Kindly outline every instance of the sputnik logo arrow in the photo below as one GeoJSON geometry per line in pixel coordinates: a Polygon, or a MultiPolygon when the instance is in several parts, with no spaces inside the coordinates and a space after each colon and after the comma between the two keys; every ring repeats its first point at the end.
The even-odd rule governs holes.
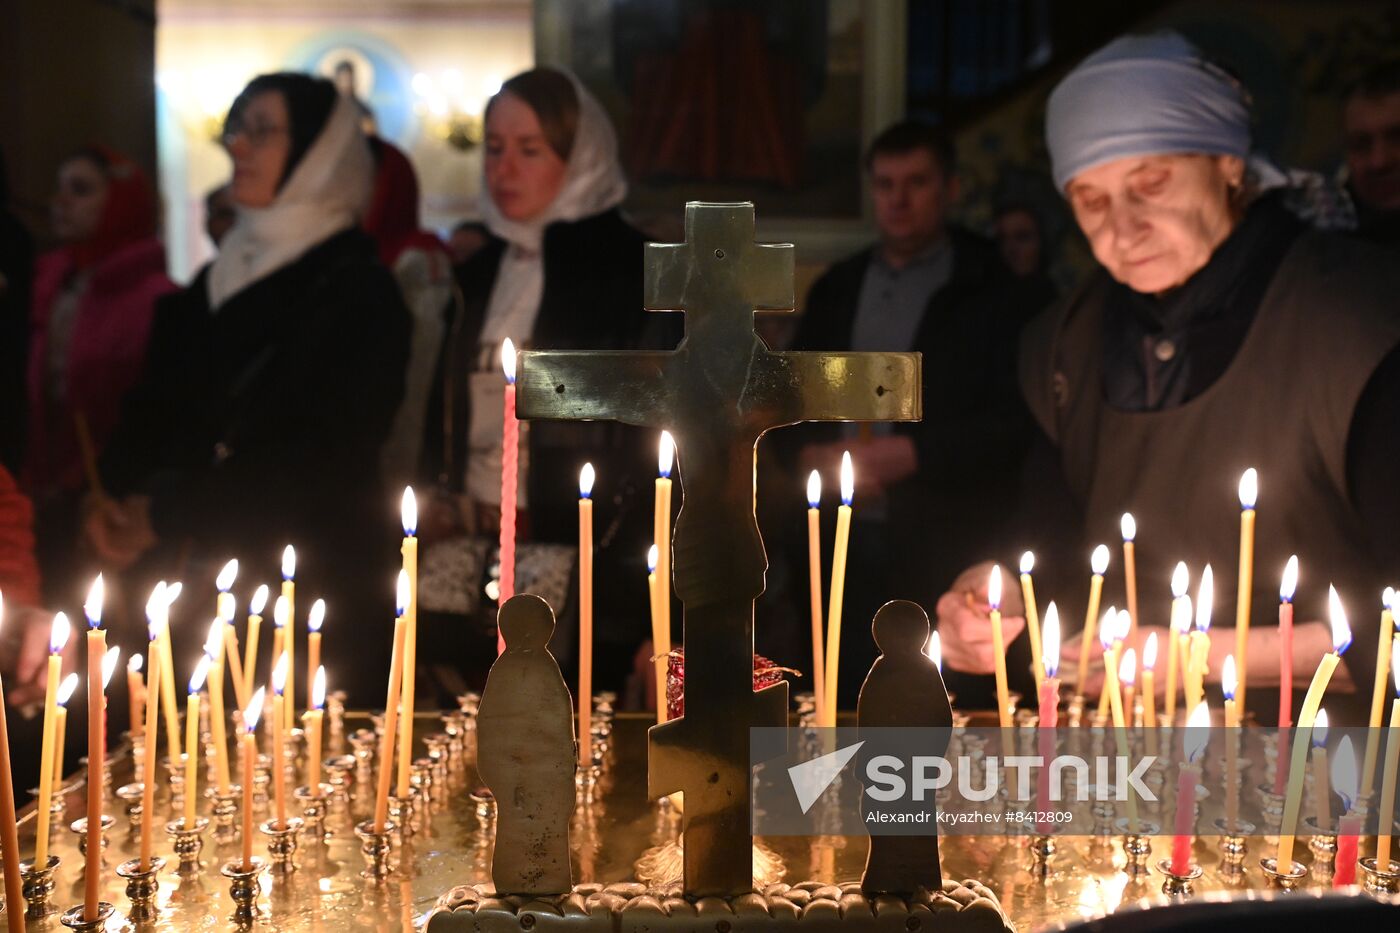
{"type": "Polygon", "coordinates": [[[861,741],[833,752],[790,767],[788,773],[803,813],[807,813],[814,803],[831,784],[865,743],[861,741]]]}

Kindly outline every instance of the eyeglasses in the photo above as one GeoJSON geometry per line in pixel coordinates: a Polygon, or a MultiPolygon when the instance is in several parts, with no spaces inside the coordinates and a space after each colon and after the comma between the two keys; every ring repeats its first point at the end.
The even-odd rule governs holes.
{"type": "Polygon", "coordinates": [[[289,132],[288,126],[280,126],[255,124],[250,126],[230,122],[220,139],[226,149],[231,148],[236,138],[242,136],[255,148],[259,148],[265,145],[276,135],[289,132]]]}

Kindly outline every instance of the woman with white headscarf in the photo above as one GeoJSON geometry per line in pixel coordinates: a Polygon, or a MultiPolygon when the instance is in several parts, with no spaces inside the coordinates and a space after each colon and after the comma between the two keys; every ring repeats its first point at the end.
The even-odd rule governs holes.
{"type": "MultiPolygon", "coordinates": [[[[324,79],[282,72],[258,77],[238,96],[229,113],[224,140],[233,162],[232,193],[239,214],[217,257],[188,287],[164,300],[157,309],[147,377],[134,393],[100,466],[109,495],[94,503],[85,525],[90,543],[108,565],[128,566],[151,552],[158,558],[181,549],[210,565],[190,578],[210,580],[222,562],[236,556],[243,563],[241,582],[274,581],[283,547],[296,545],[301,592],[323,596],[345,624],[379,622],[391,616],[395,498],[380,487],[377,462],[402,390],[410,321],[393,278],[376,260],[374,243],[357,225],[369,196],[374,165],[353,104],[324,79]]],[[[355,639],[346,637],[347,657],[327,660],[341,685],[353,690],[374,678],[348,649],[355,639]]]]}
{"type": "MultiPolygon", "coordinates": [[[[643,236],[623,219],[618,208],[627,192],[613,128],[603,108],[573,75],[550,68],[537,68],[510,78],[486,109],[483,215],[492,240],[456,270],[464,304],[444,364],[443,389],[451,404],[451,419],[429,417],[429,423],[447,427],[426,440],[471,532],[492,534],[499,517],[502,398],[501,346],[509,337],[518,349],[627,349],[666,342],[657,322],[643,310],[643,236]]],[[[599,638],[614,637],[607,620],[615,611],[640,633],[647,613],[644,599],[634,600],[624,613],[614,596],[638,589],[603,583],[626,562],[638,573],[651,537],[644,493],[655,470],[655,434],[605,422],[564,424],[531,423],[522,438],[519,527],[525,540],[568,542],[576,541],[578,470],[590,460],[599,474],[595,498],[609,503],[602,521],[617,526],[616,533],[599,536],[598,591],[613,594],[599,604],[599,638]]],[[[619,653],[598,652],[601,662],[619,653]]]]}
{"type": "MultiPolygon", "coordinates": [[[[1332,648],[1326,604],[1329,581],[1363,614],[1400,564],[1394,530],[1400,522],[1400,494],[1393,480],[1400,401],[1400,319],[1394,304],[1400,285],[1394,263],[1360,244],[1312,229],[1291,214],[1285,189],[1263,193],[1250,170],[1250,108],[1240,85],[1177,33],[1119,38],[1084,61],[1063,80],[1048,100],[1047,135],[1054,176],[1102,268],[1062,305],[1030,325],[1022,338],[1021,388],[1044,435],[1038,477],[1066,491],[1059,520],[1043,521],[1012,547],[1035,546],[1038,572],[1081,590],[1086,556],[1095,543],[1119,540],[1122,512],[1136,517],[1139,642],[1155,627],[1163,644],[1173,564],[1184,559],[1197,575],[1208,561],[1215,567],[1216,624],[1211,627],[1210,679],[1218,682],[1226,655],[1236,652],[1234,573],[1240,537],[1235,485],[1247,467],[1257,467],[1260,488],[1253,622],[1248,639],[1248,704],[1268,723],[1277,716],[1280,663],[1276,629],[1269,628],[1279,575],[1290,554],[1299,554],[1307,583],[1298,591],[1293,683],[1306,686],[1317,658],[1332,648]]],[[[958,670],[985,674],[992,670],[984,608],[969,607],[963,591],[978,591],[971,571],[938,604],[945,663],[958,670]]],[[[1344,658],[1353,685],[1370,684],[1377,648],[1375,625],[1357,625],[1356,643],[1344,658]]],[[[1122,576],[1110,573],[1105,603],[1123,605],[1122,576]]],[[[1043,487],[1025,500],[1032,508],[1051,499],[1043,487]]],[[[1078,639],[1067,639],[1069,657],[1077,660],[1078,639]]]]}

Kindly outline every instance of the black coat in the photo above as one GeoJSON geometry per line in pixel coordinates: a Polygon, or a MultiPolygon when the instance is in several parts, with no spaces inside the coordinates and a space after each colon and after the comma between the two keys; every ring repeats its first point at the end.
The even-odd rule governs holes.
{"type": "Polygon", "coordinates": [[[101,463],[104,482],[117,497],[140,492],[152,497],[152,522],[163,544],[184,543],[195,563],[185,580],[189,602],[201,601],[222,561],[237,556],[242,565],[238,586],[241,605],[261,581],[275,586],[282,548],[289,543],[297,547],[297,615],[301,625],[313,599],[323,595],[328,604],[326,665],[336,687],[349,688],[363,703],[387,661],[387,642],[377,638],[391,627],[397,546],[398,494],[381,486],[377,460],[402,393],[411,322],[391,274],[376,262],[372,240],[356,229],[329,237],[295,262],[252,284],[210,312],[206,268],[189,287],[158,302],[145,379],[132,393],[101,463]],[[357,650],[356,633],[368,633],[383,652],[357,650]]]}

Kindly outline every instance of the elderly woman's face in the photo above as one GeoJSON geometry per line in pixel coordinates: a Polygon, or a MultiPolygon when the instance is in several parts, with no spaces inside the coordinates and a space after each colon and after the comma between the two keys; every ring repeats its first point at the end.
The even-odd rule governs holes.
{"type": "Polygon", "coordinates": [[[1141,293],[1157,294],[1179,286],[1204,266],[1234,225],[1229,196],[1230,188],[1239,184],[1243,176],[1243,163],[1238,157],[1185,154],[1128,157],[1087,169],[1069,182],[1068,195],[1078,223],[1097,258],[1116,280],[1141,293]]]}

